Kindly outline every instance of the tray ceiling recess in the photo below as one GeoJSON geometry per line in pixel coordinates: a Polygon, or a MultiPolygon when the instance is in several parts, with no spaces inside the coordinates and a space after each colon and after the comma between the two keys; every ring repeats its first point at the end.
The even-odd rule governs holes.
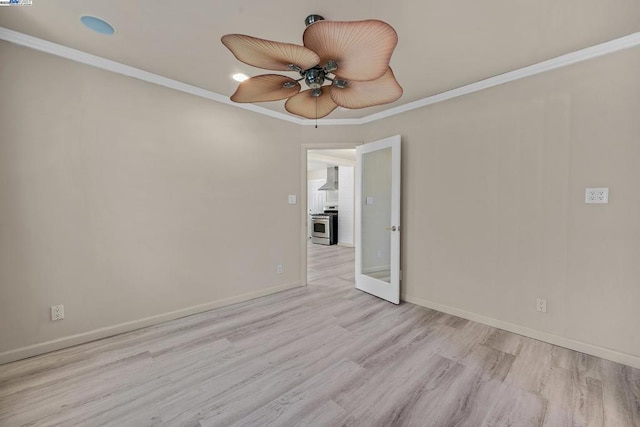
{"type": "MultiPolygon", "coordinates": [[[[534,64],[437,94],[403,104],[359,118],[323,119],[316,122],[322,125],[360,125],[369,123],[426,106],[546,72],[634,47],[640,46],[640,31],[631,34],[534,64]]],[[[234,102],[231,98],[222,94],[189,84],[105,58],[0,26],[0,40],[23,46],[102,69],[166,87],[186,93],[300,125],[316,125],[315,119],[302,118],[249,103],[234,102]]],[[[349,102],[357,102],[364,99],[357,96],[348,95],[349,102]]],[[[331,81],[329,93],[336,87],[331,81]]],[[[299,112],[307,112],[306,107],[302,106],[299,112]]],[[[324,22],[318,22],[311,25],[311,27],[324,22]]],[[[338,67],[336,77],[340,76],[338,67]]],[[[325,60],[323,68],[328,64],[325,60]]],[[[332,25],[337,23],[325,22],[332,25]]],[[[336,103],[332,97],[331,102],[336,103]]]]}

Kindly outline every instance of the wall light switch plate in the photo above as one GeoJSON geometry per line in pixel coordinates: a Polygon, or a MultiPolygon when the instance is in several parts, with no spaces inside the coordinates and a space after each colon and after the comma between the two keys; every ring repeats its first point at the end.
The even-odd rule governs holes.
{"type": "Polygon", "coordinates": [[[366,200],[366,205],[373,205],[374,203],[374,198],[372,197],[367,197],[366,200]]]}
{"type": "Polygon", "coordinates": [[[294,205],[297,203],[297,196],[295,195],[288,195],[288,203],[294,205]]]}
{"type": "Polygon", "coordinates": [[[587,188],[585,194],[585,203],[590,204],[604,204],[608,203],[609,189],[607,188],[587,188]]]}

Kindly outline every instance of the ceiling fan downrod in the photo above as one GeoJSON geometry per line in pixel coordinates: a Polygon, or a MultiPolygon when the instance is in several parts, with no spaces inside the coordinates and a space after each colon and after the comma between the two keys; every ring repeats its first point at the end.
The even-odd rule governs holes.
{"type": "Polygon", "coordinates": [[[312,24],[319,21],[325,20],[325,18],[323,16],[315,14],[311,14],[305,18],[305,26],[307,27],[312,24]]]}

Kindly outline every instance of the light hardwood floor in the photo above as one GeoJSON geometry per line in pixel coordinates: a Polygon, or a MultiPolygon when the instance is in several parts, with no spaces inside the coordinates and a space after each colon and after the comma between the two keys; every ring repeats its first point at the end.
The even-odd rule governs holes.
{"type": "Polygon", "coordinates": [[[0,426],[38,425],[83,426],[144,426],[149,425],[204,426],[238,425],[373,426],[640,426],[640,371],[411,304],[393,305],[353,289],[353,248],[310,246],[309,287],[300,288],[41,356],[0,366],[0,426]]]}

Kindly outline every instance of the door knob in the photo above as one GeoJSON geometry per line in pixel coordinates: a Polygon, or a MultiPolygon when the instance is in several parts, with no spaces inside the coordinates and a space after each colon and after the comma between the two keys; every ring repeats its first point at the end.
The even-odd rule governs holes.
{"type": "Polygon", "coordinates": [[[397,231],[398,229],[398,227],[394,226],[390,226],[392,227],[387,227],[386,230],[393,231],[397,231]]]}

